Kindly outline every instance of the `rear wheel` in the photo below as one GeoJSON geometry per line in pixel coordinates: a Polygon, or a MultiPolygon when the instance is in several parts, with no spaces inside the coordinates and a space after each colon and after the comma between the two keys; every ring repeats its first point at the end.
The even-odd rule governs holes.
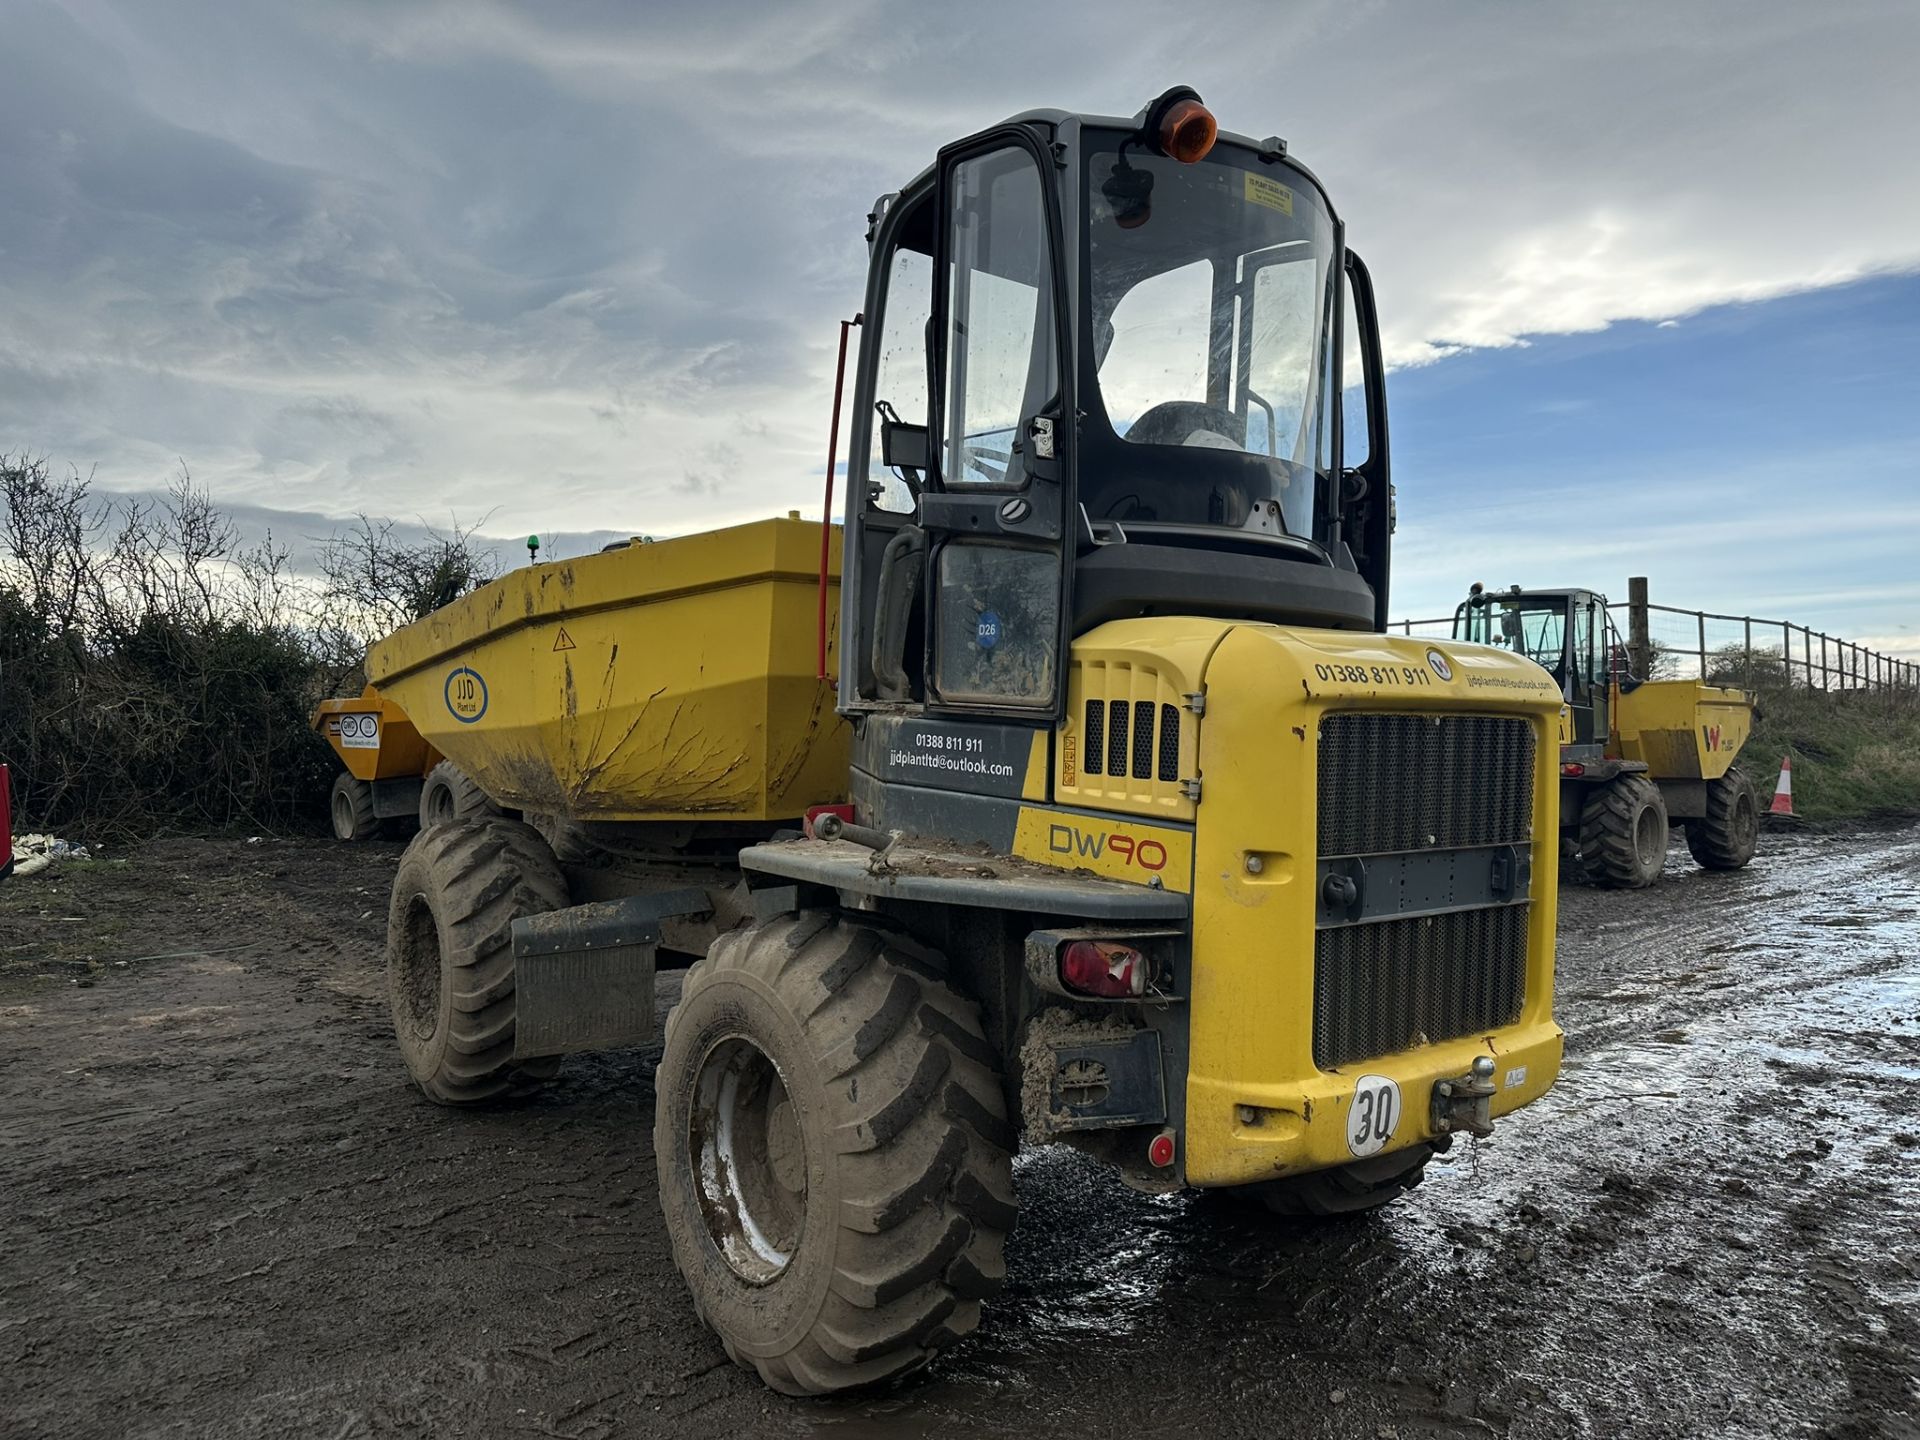
{"type": "Polygon", "coordinates": [[[1424,1180],[1425,1168],[1435,1153],[1434,1146],[1424,1144],[1350,1164],[1253,1186],[1253,1196],[1275,1214],[1292,1217],[1326,1218],[1360,1213],[1380,1208],[1408,1192],[1424,1180]]]}
{"type": "Polygon", "coordinates": [[[342,772],[332,787],[330,806],[332,829],[336,839],[346,842],[356,842],[371,838],[378,831],[378,821],[374,812],[370,785],[347,772],[342,772]]]}
{"type": "Polygon", "coordinates": [[[516,1005],[511,927],[515,919],[567,906],[567,886],[544,842],[527,826],[494,815],[422,831],[402,854],[390,905],[387,956],[388,993],[397,1039],[411,1077],[431,1099],[453,1106],[493,1099],[529,1081],[551,1078],[558,1071],[558,1059],[514,1060],[516,1005]]]}
{"type": "Polygon", "coordinates": [[[1705,868],[1723,870],[1742,868],[1751,860],[1756,848],[1759,823],[1757,804],[1746,773],[1735,765],[1721,777],[1706,784],[1706,815],[1687,824],[1687,846],[1697,862],[1705,868]]]}
{"type": "Polygon", "coordinates": [[[470,776],[451,761],[442,760],[430,771],[423,784],[420,802],[420,827],[424,829],[478,816],[499,814],[498,809],[470,776]]]}
{"type": "Polygon", "coordinates": [[[1587,798],[1581,816],[1580,847],[1582,859],[1595,881],[1608,888],[1643,888],[1652,885],[1660,874],[1668,846],[1669,824],[1665,803],[1657,785],[1643,773],[1629,772],[1615,777],[1587,798]]]}
{"type": "Polygon", "coordinates": [[[1003,1243],[1015,1216],[1008,1123],[994,1054],[984,1039],[976,1009],[945,984],[940,958],[902,937],[818,911],[725,935],[687,975],[680,1002],[669,1016],[657,1076],[655,1146],[662,1206],[674,1255],[699,1313],[736,1361],[785,1394],[820,1394],[875,1383],[912,1370],[977,1326],[981,1303],[1004,1281],[1003,1243]]]}

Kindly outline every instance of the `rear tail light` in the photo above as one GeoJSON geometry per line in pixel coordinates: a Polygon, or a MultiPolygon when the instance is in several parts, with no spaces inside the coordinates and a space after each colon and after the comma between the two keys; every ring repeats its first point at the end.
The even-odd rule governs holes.
{"type": "Polygon", "coordinates": [[[1071,942],[1062,953],[1060,975],[1066,986],[1081,993],[1104,998],[1127,998],[1144,995],[1150,978],[1151,966],[1146,956],[1132,947],[1116,943],[1081,939],[1071,942]]]}
{"type": "Polygon", "coordinates": [[[1566,762],[1561,767],[1562,775],[1568,777],[1579,777],[1584,775],[1585,771],[1584,764],[1577,762],[1566,762]]]}

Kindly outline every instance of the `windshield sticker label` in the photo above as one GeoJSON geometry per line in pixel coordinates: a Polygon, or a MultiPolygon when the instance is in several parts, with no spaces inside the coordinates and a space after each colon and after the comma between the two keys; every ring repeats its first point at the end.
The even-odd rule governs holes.
{"type": "Polygon", "coordinates": [[[486,683],[479,673],[467,667],[460,667],[449,673],[445,682],[444,693],[447,707],[456,720],[468,724],[476,723],[485,713],[488,702],[488,691],[486,683]]]}
{"type": "Polygon", "coordinates": [[[1001,634],[1000,619],[996,612],[990,610],[982,613],[977,617],[976,636],[978,645],[984,649],[991,650],[997,646],[1001,634]]]}
{"type": "Polygon", "coordinates": [[[1263,176],[1249,172],[1245,173],[1245,198],[1248,203],[1257,204],[1273,209],[1289,216],[1293,215],[1293,193],[1289,188],[1263,176]]]}

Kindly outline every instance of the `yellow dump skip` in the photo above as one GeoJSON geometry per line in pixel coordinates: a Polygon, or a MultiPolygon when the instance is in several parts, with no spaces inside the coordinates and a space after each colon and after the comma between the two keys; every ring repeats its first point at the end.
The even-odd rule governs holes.
{"type": "Polygon", "coordinates": [[[1692,679],[1646,682],[1620,695],[1616,723],[1622,757],[1647,763],[1654,778],[1714,780],[1722,776],[1733,763],[1751,731],[1751,699],[1742,691],[1705,685],[1692,679]]]}
{"type": "MultiPolygon", "coordinates": [[[[829,682],[816,679],[819,524],[771,520],[518,569],[377,643],[368,654],[368,675],[381,694],[401,705],[424,739],[474,777],[491,798],[504,806],[589,819],[772,820],[799,816],[809,805],[840,799],[847,777],[847,734],[829,682]]],[[[829,671],[837,622],[840,532],[830,535],[829,671]]]]}
{"type": "Polygon", "coordinates": [[[402,707],[380,695],[370,683],[359,697],[321,700],[309,722],[334,750],[348,773],[364,781],[424,776],[441,757],[421,737],[402,707]]]}

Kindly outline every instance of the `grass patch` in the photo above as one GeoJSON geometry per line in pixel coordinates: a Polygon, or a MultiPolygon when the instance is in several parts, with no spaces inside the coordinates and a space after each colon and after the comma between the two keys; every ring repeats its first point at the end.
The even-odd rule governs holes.
{"type": "Polygon", "coordinates": [[[1741,757],[1764,807],[1770,802],[1782,755],[1792,755],[1795,811],[1813,824],[1920,818],[1920,702],[1881,695],[1824,693],[1762,685],[1757,692],[1759,715],[1741,757]]]}

